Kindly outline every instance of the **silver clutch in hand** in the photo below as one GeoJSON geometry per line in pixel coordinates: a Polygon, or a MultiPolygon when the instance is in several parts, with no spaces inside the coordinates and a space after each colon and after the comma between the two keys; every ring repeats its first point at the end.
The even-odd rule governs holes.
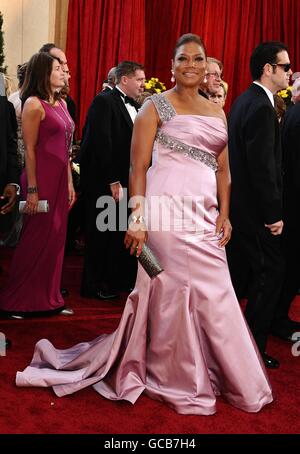
{"type": "Polygon", "coordinates": [[[157,258],[149,247],[145,244],[144,243],[140,256],[139,254],[138,260],[142,266],[149,276],[151,278],[153,278],[163,271],[163,269],[159,262],[157,258]]]}
{"type": "MultiPolygon", "coordinates": [[[[38,208],[37,212],[40,213],[44,213],[49,212],[49,205],[48,200],[39,200],[38,204],[38,208]]],[[[20,201],[19,204],[19,211],[20,213],[24,213],[24,209],[26,204],[26,201],[20,201]]]]}

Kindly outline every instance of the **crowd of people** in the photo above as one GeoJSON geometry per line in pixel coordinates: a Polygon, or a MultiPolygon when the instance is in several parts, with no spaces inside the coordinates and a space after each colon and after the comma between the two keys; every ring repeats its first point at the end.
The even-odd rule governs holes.
{"type": "MultiPolygon", "coordinates": [[[[170,68],[173,87],[164,93],[145,96],[145,72],[142,64],[125,60],[110,70],[101,91],[94,99],[88,111],[78,158],[80,165],[80,196],[85,236],[84,260],[80,293],[82,297],[113,301],[124,291],[129,294],[117,331],[61,351],[44,339],[36,344],[33,363],[17,375],[17,386],[51,386],[59,397],[91,385],[107,399],[135,402],[142,392],[154,399],[165,402],[179,413],[208,415],[216,412],[216,396],[221,395],[232,405],[249,412],[256,412],[274,399],[265,368],[277,369],[281,363],[266,352],[270,334],[289,342],[296,342],[295,332],[300,329],[300,322],[289,319],[289,310],[299,287],[298,259],[300,251],[295,239],[300,193],[298,178],[299,84],[296,79],[293,90],[293,103],[280,124],[275,107],[274,94],[288,87],[292,73],[288,50],[284,43],[272,41],[259,44],[252,53],[250,67],[253,84],[234,101],[227,121],[223,109],[228,89],[223,77],[223,62],[207,56],[204,44],[198,35],[184,34],[176,42],[170,68]],[[137,260],[146,242],[164,269],[152,280],[137,260]],[[248,299],[244,315],[238,301],[248,299]]],[[[1,160],[5,160],[5,173],[1,174],[1,191],[6,198],[0,214],[8,213],[17,199],[18,185],[17,137],[20,157],[25,154],[25,165],[21,177],[21,191],[26,201],[22,232],[13,257],[9,281],[0,293],[0,308],[3,316],[14,318],[54,314],[73,315],[73,310],[65,306],[61,291],[61,277],[69,209],[76,202],[70,160],[75,118],[74,104],[68,94],[70,75],[65,54],[53,44],[47,44],[23,66],[18,94],[13,97],[18,120],[14,129],[9,121],[8,102],[4,96],[2,115],[6,116],[4,141],[1,145],[1,160]],[[39,213],[39,203],[48,200],[49,212],[39,213]]]]}

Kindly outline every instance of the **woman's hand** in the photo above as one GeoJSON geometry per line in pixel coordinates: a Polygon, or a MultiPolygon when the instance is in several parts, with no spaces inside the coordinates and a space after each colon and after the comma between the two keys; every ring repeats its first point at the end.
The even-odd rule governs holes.
{"type": "Polygon", "coordinates": [[[39,200],[38,193],[31,193],[27,194],[26,204],[24,209],[24,213],[29,215],[33,215],[37,213],[38,208],[38,204],[39,200]]]}
{"type": "Polygon", "coordinates": [[[76,199],[76,193],[74,189],[73,183],[71,180],[68,184],[68,198],[69,206],[71,207],[74,203],[76,199]]]}
{"type": "Polygon", "coordinates": [[[110,184],[110,187],[113,199],[116,201],[114,202],[120,202],[123,198],[123,190],[122,185],[118,182],[116,183],[110,184]]]}
{"type": "Polygon", "coordinates": [[[232,227],[229,218],[220,215],[217,217],[216,226],[216,234],[217,236],[222,235],[222,238],[220,239],[219,246],[221,247],[226,246],[226,245],[229,241],[231,237],[232,227]]]}
{"type": "Polygon", "coordinates": [[[124,243],[126,248],[130,248],[130,253],[132,256],[135,252],[136,257],[140,257],[139,256],[142,250],[143,244],[146,242],[148,234],[147,233],[146,227],[144,223],[130,223],[126,234],[125,237],[124,243]]]}

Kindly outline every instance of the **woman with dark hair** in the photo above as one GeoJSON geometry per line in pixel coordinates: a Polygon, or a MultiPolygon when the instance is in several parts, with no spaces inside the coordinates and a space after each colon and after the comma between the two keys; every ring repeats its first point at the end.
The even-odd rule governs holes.
{"type": "Polygon", "coordinates": [[[195,35],[189,34],[181,37],[176,45],[171,70],[176,81],[175,87],[162,94],[155,94],[145,102],[137,117],[133,132],[130,175],[131,196],[140,202],[133,208],[132,218],[125,239],[126,247],[139,256],[146,241],[160,262],[164,270],[151,280],[140,264],[135,288],[128,298],[119,327],[115,332],[65,350],[56,350],[46,339],[37,343],[32,365],[17,375],[17,386],[52,386],[58,396],[69,394],[91,384],[99,393],[112,400],[124,399],[134,403],[142,392],[157,400],[165,402],[179,413],[209,415],[216,412],[216,396],[220,395],[233,405],[248,412],[256,412],[272,400],[272,394],[259,353],[255,347],[232,287],[224,247],[230,239],[231,225],[228,218],[230,185],[227,149],[227,132],[224,112],[217,106],[198,94],[198,86],[205,76],[206,66],[206,52],[201,39],[195,35]]]}
{"type": "Polygon", "coordinates": [[[22,119],[23,136],[25,147],[25,168],[21,177],[22,194],[26,199],[24,222],[20,240],[12,260],[10,278],[7,286],[0,294],[0,310],[12,318],[23,318],[27,315],[45,315],[58,312],[67,315],[73,314],[72,310],[65,308],[63,299],[60,292],[60,282],[62,269],[68,212],[68,205],[73,203],[75,197],[68,155],[72,140],[74,124],[68,112],[64,101],[60,100],[59,90],[64,86],[64,73],[59,61],[46,53],[39,53],[32,56],[28,64],[24,83],[20,92],[23,106],[22,119]],[[39,200],[48,200],[49,211],[45,213],[38,212],[39,200]]]}

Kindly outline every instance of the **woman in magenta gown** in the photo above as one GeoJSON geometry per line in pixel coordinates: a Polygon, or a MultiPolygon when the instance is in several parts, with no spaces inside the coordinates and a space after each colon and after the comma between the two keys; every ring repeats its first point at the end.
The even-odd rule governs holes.
{"type": "Polygon", "coordinates": [[[26,166],[21,177],[22,194],[26,197],[26,211],[20,241],[15,251],[11,265],[9,281],[7,285],[0,293],[0,310],[7,315],[20,317],[30,314],[58,312],[66,312],[60,290],[60,285],[65,243],[68,212],[68,204],[73,202],[75,196],[69,164],[69,148],[71,144],[74,125],[64,102],[60,100],[58,92],[64,85],[65,76],[59,61],[44,52],[34,55],[29,61],[21,96],[24,105],[22,117],[23,134],[25,145],[26,166]],[[50,208],[48,213],[37,213],[38,200],[47,200],[50,208]]]}
{"type": "Polygon", "coordinates": [[[111,400],[126,400],[134,403],[143,391],[152,398],[166,403],[180,414],[210,415],[216,412],[216,396],[220,395],[233,405],[245,411],[256,412],[272,400],[272,394],[262,361],[245,321],[231,284],[224,247],[230,237],[231,229],[228,214],[230,179],[227,157],[227,134],[224,114],[219,107],[198,95],[198,87],[205,75],[206,57],[204,46],[197,35],[183,35],[176,45],[173,64],[176,86],[164,94],[153,95],[145,104],[138,115],[133,131],[131,170],[131,196],[145,196],[147,203],[134,207],[134,215],[125,239],[126,246],[139,254],[145,239],[165,270],[151,280],[140,265],[135,288],[128,298],[120,324],[116,331],[65,350],[58,350],[46,339],[37,342],[31,365],[16,375],[17,386],[52,386],[58,396],[69,394],[91,385],[100,394],[111,400]],[[172,215],[183,213],[184,222],[180,225],[176,216],[161,218],[170,200],[174,201],[172,215]],[[157,199],[161,202],[164,210],[157,210],[157,199]],[[143,217],[148,219],[146,228],[143,217]],[[152,157],[152,166],[147,170],[152,157]]]}

